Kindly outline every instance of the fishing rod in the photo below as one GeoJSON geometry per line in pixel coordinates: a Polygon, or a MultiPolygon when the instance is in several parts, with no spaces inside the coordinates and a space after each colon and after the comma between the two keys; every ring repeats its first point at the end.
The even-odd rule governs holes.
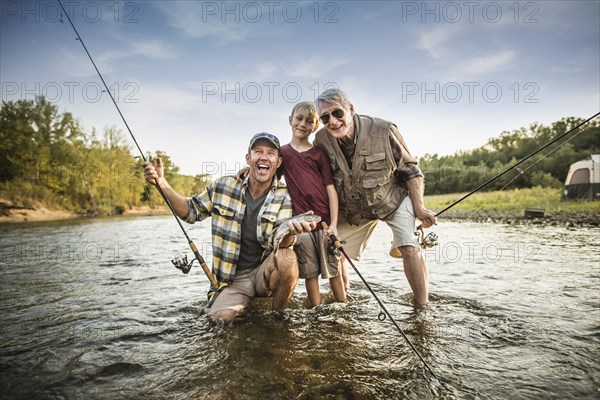
{"type": "MultiPolygon", "coordinates": [[[[177,256],[172,261],[176,268],[180,269],[183,273],[188,274],[194,260],[197,260],[210,282],[213,289],[218,289],[219,285],[216,279],[208,267],[205,261],[199,252],[195,244],[189,236],[184,228],[171,203],[158,183],[158,179],[155,179],[155,186],[166,203],[186,238],[191,249],[195,257],[190,263],[187,263],[187,257],[183,256],[177,256]]],[[[105,88],[128,131],[142,157],[145,163],[147,160],[119,107],[91,55],[74,25],[69,15],[63,5],[61,0],[57,0],[60,6],[77,36],[76,40],[80,42],[89,58],[105,88]]]]}
{"type": "MultiPolygon", "coordinates": [[[[355,272],[359,277],[373,296],[379,305],[382,311],[378,317],[380,321],[386,320],[386,315],[397,329],[409,345],[414,352],[422,362],[434,378],[438,379],[434,372],[415,347],[408,338],[405,333],[389,312],[365,279],[359,271],[343,248],[343,243],[336,237],[334,233],[331,233],[328,237],[329,240],[334,247],[341,252],[352,267],[355,272]]],[[[321,225],[325,231],[328,229],[327,223],[323,221],[321,225]]]]}
{"type": "MultiPolygon", "coordinates": [[[[476,188],[442,210],[436,213],[434,217],[437,217],[475,193],[482,189],[482,188],[495,181],[513,169],[517,169],[521,175],[524,171],[516,167],[530,158],[578,129],[600,115],[600,111],[568,131],[560,135],[543,146],[529,154],[524,158],[503,171],[487,181],[483,183],[476,188]]],[[[421,247],[426,248],[434,246],[437,241],[437,235],[431,233],[423,238],[423,229],[422,225],[418,225],[416,233],[420,238],[421,247]]]]}
{"type": "MultiPolygon", "coordinates": [[[[524,158],[508,168],[494,177],[490,179],[473,190],[442,210],[435,214],[436,217],[440,215],[454,206],[467,198],[489,184],[493,182],[525,161],[546,148],[579,128],[595,118],[600,115],[600,112],[596,113],[596,114],[582,122],[575,127],[557,137],[543,146],[533,152],[524,158]]],[[[524,172],[518,168],[519,174],[524,172]]]]}

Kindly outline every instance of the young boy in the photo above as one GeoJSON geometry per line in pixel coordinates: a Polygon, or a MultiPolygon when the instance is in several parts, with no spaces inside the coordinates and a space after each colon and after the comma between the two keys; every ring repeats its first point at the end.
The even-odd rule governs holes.
{"type": "MultiPolygon", "coordinates": [[[[318,113],[315,104],[307,101],[295,105],[289,118],[289,122],[292,129],[292,138],[290,143],[281,147],[283,162],[278,173],[284,176],[292,202],[293,214],[296,215],[312,210],[329,225],[329,230],[337,235],[338,199],[334,185],[329,161],[324,151],[308,142],[310,135],[317,130],[319,123],[318,113]]],[[[329,279],[331,289],[336,300],[342,302],[346,302],[346,288],[344,276],[345,265],[333,254],[328,249],[329,243],[322,229],[319,226],[316,230],[298,236],[295,248],[300,270],[300,278],[304,278],[310,303],[313,307],[321,303],[318,278],[319,274],[329,279]]]]}

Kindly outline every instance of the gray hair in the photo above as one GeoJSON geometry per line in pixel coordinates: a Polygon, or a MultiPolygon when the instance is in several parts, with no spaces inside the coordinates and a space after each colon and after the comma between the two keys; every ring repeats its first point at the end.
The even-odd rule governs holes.
{"type": "Polygon", "coordinates": [[[337,87],[332,89],[328,89],[323,92],[319,95],[315,101],[319,110],[322,103],[330,104],[339,105],[347,109],[350,107],[351,103],[346,93],[337,87]]]}

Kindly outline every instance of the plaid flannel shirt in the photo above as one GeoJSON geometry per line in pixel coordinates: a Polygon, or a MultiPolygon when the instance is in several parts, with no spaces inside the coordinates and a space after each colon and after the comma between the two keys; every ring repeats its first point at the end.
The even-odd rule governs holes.
{"type": "MultiPolygon", "coordinates": [[[[241,240],[241,224],[246,207],[245,194],[248,187],[248,177],[242,183],[232,176],[226,176],[218,179],[210,184],[201,194],[188,198],[189,212],[184,221],[192,223],[211,217],[212,246],[213,250],[213,271],[219,283],[227,285],[233,281],[240,252],[241,240]]],[[[264,260],[273,249],[273,235],[278,226],[292,217],[292,207],[290,198],[284,183],[274,178],[272,186],[259,212],[256,229],[257,239],[265,250],[260,260],[264,260]]]]}

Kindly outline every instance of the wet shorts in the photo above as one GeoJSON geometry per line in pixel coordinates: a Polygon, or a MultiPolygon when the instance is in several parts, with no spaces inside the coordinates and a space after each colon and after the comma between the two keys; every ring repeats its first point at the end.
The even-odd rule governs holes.
{"type": "MultiPolygon", "coordinates": [[[[394,257],[401,257],[398,247],[408,246],[420,248],[417,237],[414,233],[416,220],[410,198],[407,196],[396,210],[383,221],[392,229],[393,239],[391,246],[390,255],[394,257]]],[[[346,241],[344,248],[349,257],[359,261],[373,232],[380,220],[374,220],[362,219],[358,226],[349,224],[342,218],[337,230],[342,241],[346,241]]]]}
{"type": "Polygon", "coordinates": [[[321,229],[296,236],[298,240],[294,246],[298,262],[299,270],[299,277],[303,279],[308,279],[318,277],[319,273],[325,280],[339,275],[339,257],[328,251],[328,240],[321,229]]]}
{"type": "Polygon", "coordinates": [[[270,293],[265,276],[266,265],[273,259],[273,253],[256,268],[245,270],[236,273],[233,283],[223,289],[218,295],[211,307],[207,311],[209,317],[219,311],[230,309],[234,311],[241,312],[245,309],[254,297],[269,297],[270,293]]]}

